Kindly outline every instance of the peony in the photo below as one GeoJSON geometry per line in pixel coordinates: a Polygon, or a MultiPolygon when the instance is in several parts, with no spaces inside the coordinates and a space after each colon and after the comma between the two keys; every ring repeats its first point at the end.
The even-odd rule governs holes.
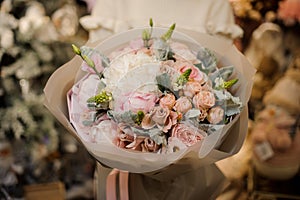
{"type": "Polygon", "coordinates": [[[173,128],[171,133],[171,137],[173,137],[177,138],[187,146],[187,147],[191,146],[195,144],[199,141],[203,139],[206,134],[205,132],[200,129],[194,128],[183,123],[177,123],[173,128]]]}
{"type": "Polygon", "coordinates": [[[214,93],[210,92],[212,91],[205,90],[201,90],[200,92],[196,94],[193,98],[193,103],[196,108],[201,109],[199,108],[203,108],[205,109],[210,108],[215,105],[215,98],[214,93]]]}
{"type": "Polygon", "coordinates": [[[155,94],[151,93],[134,92],[132,93],[126,94],[123,98],[121,97],[118,99],[121,101],[116,103],[117,107],[114,109],[117,111],[129,111],[129,110],[136,113],[139,111],[142,111],[146,113],[148,112],[154,107],[157,100],[157,96],[155,94]]]}
{"type": "Polygon", "coordinates": [[[217,124],[221,122],[224,118],[224,110],[219,106],[215,107],[214,107],[210,109],[207,116],[207,120],[212,124],[217,124]]]}
{"type": "Polygon", "coordinates": [[[176,100],[174,95],[170,93],[168,93],[162,97],[159,102],[159,104],[162,108],[163,107],[167,108],[172,109],[172,108],[175,104],[175,102],[176,100]]]}
{"type": "Polygon", "coordinates": [[[118,82],[121,78],[131,70],[148,63],[157,63],[158,61],[152,56],[150,56],[142,51],[135,52],[131,50],[132,51],[126,50],[130,52],[123,52],[123,54],[119,55],[113,55],[117,57],[111,58],[111,62],[109,68],[106,68],[103,73],[105,78],[104,80],[105,84],[106,82],[107,88],[113,89],[113,88],[118,82]]]}
{"type": "Polygon", "coordinates": [[[176,105],[175,103],[174,110],[175,110],[179,112],[184,114],[185,113],[189,110],[192,109],[192,104],[188,98],[188,97],[183,96],[181,97],[180,98],[176,100],[176,105]]]}

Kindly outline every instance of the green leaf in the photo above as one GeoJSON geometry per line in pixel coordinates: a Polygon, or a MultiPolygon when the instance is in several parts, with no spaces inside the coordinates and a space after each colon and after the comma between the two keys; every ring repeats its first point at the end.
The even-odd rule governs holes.
{"type": "Polygon", "coordinates": [[[126,111],[122,113],[119,113],[111,110],[109,111],[108,112],[108,116],[109,116],[115,121],[118,123],[125,123],[133,127],[134,126],[136,126],[136,124],[134,120],[137,117],[136,114],[131,111],[126,111]]]}
{"type": "Polygon", "coordinates": [[[234,79],[224,82],[224,89],[228,89],[234,85],[234,84],[238,82],[238,79],[234,79]]]}

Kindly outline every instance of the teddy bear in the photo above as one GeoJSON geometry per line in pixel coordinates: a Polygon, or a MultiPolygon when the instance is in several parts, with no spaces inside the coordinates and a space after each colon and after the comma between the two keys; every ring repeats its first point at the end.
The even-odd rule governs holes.
{"type": "Polygon", "coordinates": [[[300,131],[299,127],[300,123],[300,75],[300,67],[296,59],[295,60],[294,65],[285,72],[284,76],[277,81],[273,88],[266,93],[263,99],[264,109],[258,112],[255,118],[255,124],[251,133],[253,152],[252,160],[255,168],[258,173],[268,178],[278,180],[287,180],[293,177],[299,172],[300,166],[300,131]]]}

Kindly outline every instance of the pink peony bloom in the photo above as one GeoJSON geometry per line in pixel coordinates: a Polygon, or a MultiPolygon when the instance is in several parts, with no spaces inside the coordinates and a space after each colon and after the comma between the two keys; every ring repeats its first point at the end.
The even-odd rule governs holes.
{"type": "Polygon", "coordinates": [[[145,113],[149,112],[155,105],[157,98],[155,94],[151,93],[133,92],[135,93],[131,93],[127,94],[122,98],[121,97],[119,98],[120,102],[116,102],[115,110],[118,111],[129,111],[129,110],[136,113],[139,111],[143,111],[145,113]]]}
{"type": "Polygon", "coordinates": [[[182,123],[179,123],[174,126],[172,130],[171,137],[173,137],[177,138],[182,142],[188,147],[193,145],[197,143],[199,141],[203,139],[206,134],[205,132],[200,129],[194,128],[182,123]]]}
{"type": "Polygon", "coordinates": [[[217,124],[221,122],[224,118],[224,110],[219,106],[215,107],[214,107],[210,109],[207,116],[207,120],[212,124],[217,124]]]}
{"type": "Polygon", "coordinates": [[[160,99],[159,104],[162,108],[163,107],[167,108],[172,109],[172,108],[175,104],[175,102],[176,100],[174,95],[169,93],[167,94],[160,99]]]}
{"type": "Polygon", "coordinates": [[[201,109],[199,108],[203,108],[205,109],[210,108],[215,105],[215,97],[213,93],[209,91],[205,90],[202,90],[193,97],[193,103],[196,108],[201,109]]]}
{"type": "Polygon", "coordinates": [[[183,96],[181,97],[180,98],[176,100],[176,103],[174,107],[174,110],[183,114],[190,110],[191,108],[192,110],[192,104],[190,100],[189,101],[188,97],[183,96]]]}

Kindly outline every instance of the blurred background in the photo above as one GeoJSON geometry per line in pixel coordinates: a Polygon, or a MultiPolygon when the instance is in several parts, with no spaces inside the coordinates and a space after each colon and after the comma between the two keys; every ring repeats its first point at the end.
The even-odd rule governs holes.
{"type": "MultiPolygon", "coordinates": [[[[95,161],[86,151],[57,121],[43,105],[43,89],[50,75],[59,67],[75,56],[70,45],[75,42],[78,46],[84,45],[89,39],[91,32],[102,28],[84,20],[88,16],[92,16],[97,0],[0,0],[0,6],[0,180],[0,199],[27,199],[31,194],[42,195],[46,193],[58,196],[53,199],[94,199],[93,188],[95,161]]],[[[299,96],[293,97],[299,92],[300,48],[300,5],[299,0],[229,0],[236,24],[240,26],[244,33],[241,37],[234,39],[234,44],[243,53],[257,70],[254,82],[253,92],[249,104],[249,135],[240,153],[220,165],[228,179],[228,184],[218,199],[300,199],[299,165],[300,157],[292,157],[293,172],[285,177],[280,177],[259,173],[259,167],[253,163],[253,154],[256,140],[251,139],[252,131],[256,131],[256,120],[262,110],[267,106],[268,102],[264,99],[269,90],[277,97],[276,92],[283,92],[278,85],[282,78],[288,78],[297,83],[287,95],[290,102],[288,109],[285,104],[281,106],[281,101],[275,104],[285,110],[296,120],[299,115],[299,96]],[[295,160],[298,165],[294,166],[295,160]],[[291,109],[297,113],[290,112],[291,109]]],[[[295,124],[295,132],[283,141],[287,141],[280,150],[290,149],[286,155],[299,155],[299,144],[295,148],[296,132],[299,136],[299,119],[295,124]]],[[[290,84],[282,86],[288,90],[290,84]]]]}

